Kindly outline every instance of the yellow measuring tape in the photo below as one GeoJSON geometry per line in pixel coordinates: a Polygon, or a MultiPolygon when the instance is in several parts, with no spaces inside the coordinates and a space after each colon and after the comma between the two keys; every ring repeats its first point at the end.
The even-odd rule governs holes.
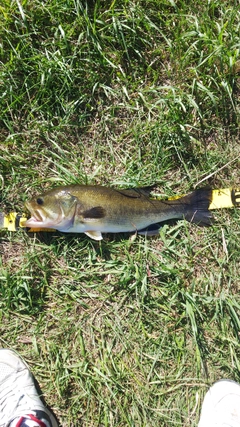
{"type": "MultiPolygon", "coordinates": [[[[240,207],[240,189],[225,188],[227,189],[222,189],[212,190],[212,199],[208,209],[210,210],[226,208],[240,207]]],[[[33,229],[29,228],[25,228],[24,223],[28,218],[26,214],[21,215],[15,212],[11,212],[8,214],[4,214],[0,213],[0,228],[6,229],[9,231],[15,231],[20,228],[24,228],[29,232],[33,232],[46,231],[51,232],[55,231],[54,229],[46,228],[33,229]]],[[[178,199],[183,196],[176,196],[178,197],[168,198],[170,200],[178,199]]]]}
{"type": "MultiPolygon", "coordinates": [[[[237,189],[227,188],[225,189],[218,189],[212,190],[212,199],[210,204],[208,208],[208,210],[227,208],[240,207],[240,189],[237,189]]],[[[169,200],[176,200],[184,196],[182,195],[180,196],[175,196],[168,199],[169,200]]]]}
{"type": "Polygon", "coordinates": [[[27,219],[27,217],[25,214],[21,215],[20,215],[15,212],[10,212],[9,214],[3,215],[2,222],[2,228],[5,228],[9,230],[10,231],[16,231],[16,229],[20,227],[24,227],[23,224],[27,219]]]}
{"type": "Polygon", "coordinates": [[[0,229],[3,228],[8,230],[9,231],[15,231],[20,228],[24,228],[25,229],[29,232],[33,232],[46,231],[51,232],[55,231],[54,229],[46,228],[33,228],[35,229],[27,228],[24,226],[25,222],[28,218],[26,214],[21,215],[16,212],[11,212],[7,214],[0,214],[0,229]]]}
{"type": "Polygon", "coordinates": [[[209,207],[209,210],[226,208],[230,208],[240,206],[240,189],[235,189],[228,188],[224,189],[212,190],[212,199],[211,203],[209,207]]]}

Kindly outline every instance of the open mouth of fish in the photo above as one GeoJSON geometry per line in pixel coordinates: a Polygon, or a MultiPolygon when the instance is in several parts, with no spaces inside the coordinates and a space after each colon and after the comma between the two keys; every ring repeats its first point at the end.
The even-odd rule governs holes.
{"type": "Polygon", "coordinates": [[[44,219],[41,214],[38,210],[34,209],[34,212],[26,203],[26,207],[30,214],[31,215],[26,222],[26,226],[27,225],[31,223],[32,224],[36,223],[36,224],[45,222],[44,221],[44,219]]]}
{"type": "Polygon", "coordinates": [[[38,223],[42,223],[43,221],[40,215],[39,215],[35,213],[34,217],[32,214],[31,217],[27,220],[29,221],[38,223]]]}

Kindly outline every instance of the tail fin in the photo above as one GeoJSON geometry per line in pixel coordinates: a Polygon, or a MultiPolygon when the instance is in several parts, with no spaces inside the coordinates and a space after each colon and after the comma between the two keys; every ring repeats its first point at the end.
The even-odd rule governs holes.
{"type": "MultiPolygon", "coordinates": [[[[210,210],[209,212],[209,207],[212,201],[212,190],[207,188],[200,188],[185,196],[184,196],[177,200],[175,200],[175,204],[177,202],[182,205],[183,209],[183,216],[187,221],[201,225],[211,225],[213,222],[213,216],[210,210]]],[[[172,203],[170,204],[174,204],[173,200],[172,203]]]]}

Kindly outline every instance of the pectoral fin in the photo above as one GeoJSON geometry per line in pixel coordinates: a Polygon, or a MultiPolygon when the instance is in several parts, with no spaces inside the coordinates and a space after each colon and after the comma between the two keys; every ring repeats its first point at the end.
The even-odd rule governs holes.
{"type": "Polygon", "coordinates": [[[93,231],[85,231],[85,234],[88,236],[92,239],[98,241],[103,239],[102,235],[100,231],[95,231],[91,230],[93,231]]]}

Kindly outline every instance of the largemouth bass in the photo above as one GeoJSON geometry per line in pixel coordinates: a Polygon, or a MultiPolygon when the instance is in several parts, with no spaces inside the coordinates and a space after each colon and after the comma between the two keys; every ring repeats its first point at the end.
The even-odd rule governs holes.
{"type": "Polygon", "coordinates": [[[116,189],[102,186],[88,185],[68,185],[54,188],[28,201],[25,205],[31,216],[23,225],[32,228],[51,228],[63,232],[84,233],[95,240],[102,240],[102,233],[135,232],[152,235],[159,232],[159,223],[171,219],[186,219],[187,221],[203,225],[209,225],[213,219],[209,208],[212,198],[212,189],[198,189],[187,195],[177,199],[169,200],[157,200],[149,197],[153,187],[130,189],[116,189]]]}

